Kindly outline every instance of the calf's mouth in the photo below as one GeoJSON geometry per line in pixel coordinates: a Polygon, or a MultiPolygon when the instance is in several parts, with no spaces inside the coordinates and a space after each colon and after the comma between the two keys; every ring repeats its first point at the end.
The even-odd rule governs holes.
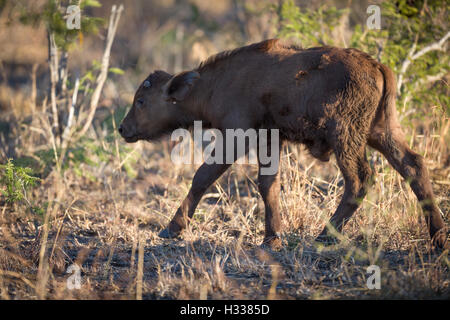
{"type": "Polygon", "coordinates": [[[136,135],[137,136],[128,137],[124,137],[124,140],[128,143],[133,143],[138,141],[139,139],[140,138],[136,135]]]}

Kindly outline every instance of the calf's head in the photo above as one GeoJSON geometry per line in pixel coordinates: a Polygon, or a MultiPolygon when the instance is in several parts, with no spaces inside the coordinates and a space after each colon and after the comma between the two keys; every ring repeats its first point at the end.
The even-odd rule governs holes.
{"type": "Polygon", "coordinates": [[[118,130],[122,137],[129,143],[141,140],[149,140],[156,139],[169,132],[184,125],[189,116],[181,106],[191,91],[195,83],[201,76],[195,71],[185,71],[173,76],[163,71],[155,71],[144,80],[136,92],[132,106],[130,110],[120,125],[118,130]]]}

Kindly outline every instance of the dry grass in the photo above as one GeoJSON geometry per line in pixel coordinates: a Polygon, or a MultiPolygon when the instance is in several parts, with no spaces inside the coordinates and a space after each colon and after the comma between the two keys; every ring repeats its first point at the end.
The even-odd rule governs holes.
{"type": "MultiPolygon", "coordinates": [[[[264,220],[264,207],[255,187],[256,167],[251,165],[233,166],[207,193],[200,204],[191,225],[180,240],[163,240],[156,235],[168,222],[188,190],[195,170],[194,166],[175,166],[170,160],[167,143],[137,143],[130,154],[140,155],[136,165],[137,177],[129,177],[123,168],[124,156],[117,149],[123,143],[117,135],[108,141],[103,130],[97,143],[104,149],[117,151],[106,162],[91,154],[91,158],[98,166],[83,165],[77,170],[71,167],[59,174],[53,170],[30,197],[31,201],[47,209],[45,217],[35,226],[36,217],[22,204],[2,205],[0,231],[0,295],[2,299],[308,299],[354,298],[430,298],[449,299],[450,285],[448,252],[437,253],[430,251],[428,234],[415,196],[407,185],[378,154],[372,153],[371,162],[376,172],[376,180],[362,206],[345,228],[343,242],[333,247],[320,247],[313,242],[337,206],[342,192],[343,180],[333,159],[325,165],[310,158],[299,146],[289,145],[285,147],[282,158],[282,191],[281,200],[284,228],[284,248],[278,252],[264,251],[258,247],[263,238],[264,220]],[[68,290],[66,283],[68,266],[75,263],[82,268],[82,289],[68,290]],[[366,285],[366,269],[371,263],[381,267],[381,290],[369,290],[366,285]]],[[[439,129],[424,136],[435,136],[427,139],[414,136],[410,139],[416,150],[427,154],[428,164],[432,169],[435,193],[447,220],[450,206],[450,170],[435,160],[444,158],[439,129]]],[[[17,151],[22,156],[33,154],[33,146],[29,145],[17,151]]],[[[29,136],[23,143],[40,140],[29,136]]]]}

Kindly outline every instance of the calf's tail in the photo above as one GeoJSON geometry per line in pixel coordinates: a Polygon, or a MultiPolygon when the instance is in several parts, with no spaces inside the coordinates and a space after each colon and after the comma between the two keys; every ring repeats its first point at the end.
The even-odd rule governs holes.
{"type": "Polygon", "coordinates": [[[392,130],[398,129],[400,128],[397,114],[396,105],[396,93],[397,89],[395,76],[392,70],[386,66],[380,63],[380,70],[383,75],[384,79],[384,86],[383,95],[380,102],[381,106],[383,109],[385,117],[386,135],[392,130]]]}

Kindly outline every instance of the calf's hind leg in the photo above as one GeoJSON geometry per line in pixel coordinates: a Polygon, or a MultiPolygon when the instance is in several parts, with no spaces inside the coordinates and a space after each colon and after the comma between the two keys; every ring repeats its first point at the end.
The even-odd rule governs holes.
{"type": "Polygon", "coordinates": [[[371,176],[371,170],[366,158],[365,151],[365,146],[357,147],[357,153],[355,153],[355,148],[343,145],[339,148],[335,148],[335,152],[338,165],[344,177],[345,185],[345,190],[340,203],[336,211],[329,221],[330,226],[326,226],[316,240],[320,242],[330,243],[335,241],[335,238],[330,229],[334,228],[336,231],[341,232],[344,225],[351,217],[358,208],[364,197],[365,197],[371,176]]]}
{"type": "Polygon", "coordinates": [[[447,236],[447,228],[437,206],[436,206],[433,192],[427,169],[424,164],[423,157],[411,150],[408,146],[400,130],[394,130],[390,135],[380,134],[373,134],[369,140],[369,145],[382,153],[393,167],[397,171],[409,182],[412,189],[421,204],[424,216],[426,221],[433,246],[440,248],[444,248],[448,247],[447,236]]]}

